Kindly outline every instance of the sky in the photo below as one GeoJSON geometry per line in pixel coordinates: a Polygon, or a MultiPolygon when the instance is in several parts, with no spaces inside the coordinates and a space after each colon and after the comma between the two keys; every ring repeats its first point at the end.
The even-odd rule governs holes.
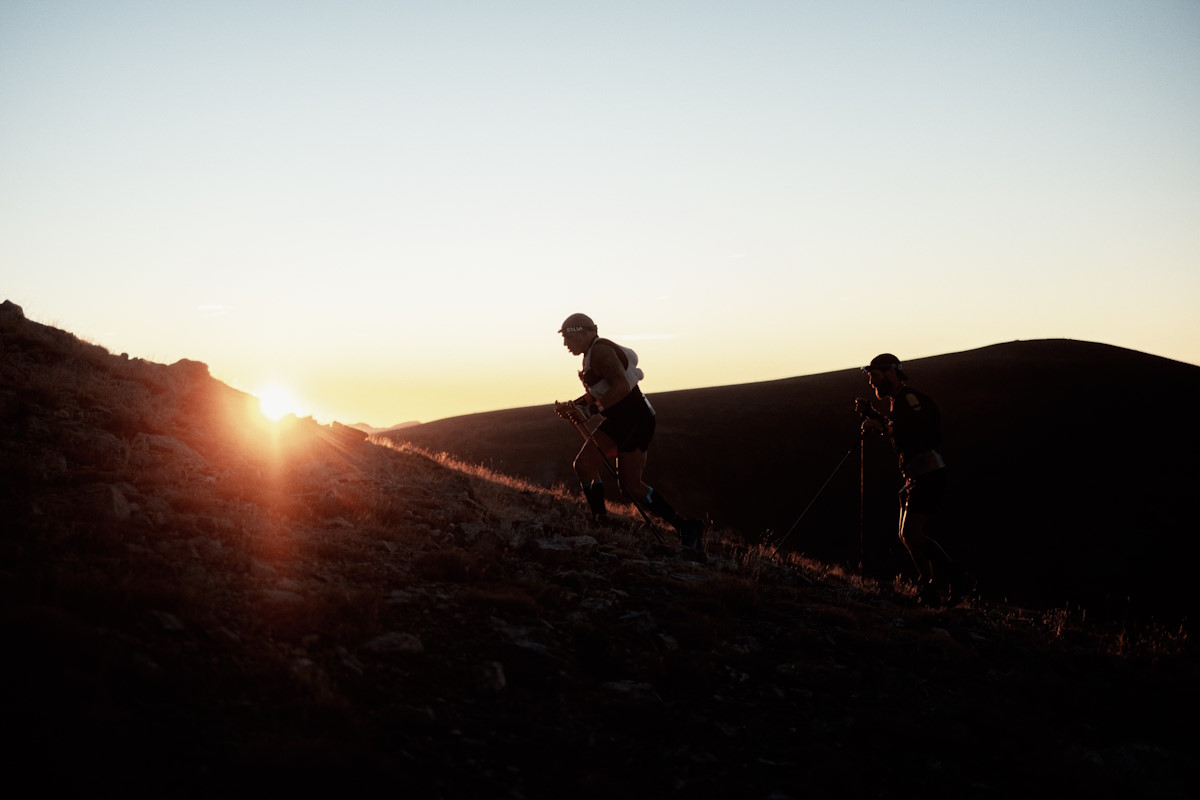
{"type": "Polygon", "coordinates": [[[1200,2],[1189,0],[842,1],[370,2],[148,2],[0,0],[0,294],[33,318],[120,353],[160,362],[203,360],[215,377],[248,392],[285,391],[301,415],[381,427],[577,397],[577,364],[556,332],[567,314],[587,312],[605,335],[638,351],[647,393],[777,379],[854,367],[887,350],[907,361],[1017,340],[1064,338],[1101,342],[1200,365],[1200,2]]]}

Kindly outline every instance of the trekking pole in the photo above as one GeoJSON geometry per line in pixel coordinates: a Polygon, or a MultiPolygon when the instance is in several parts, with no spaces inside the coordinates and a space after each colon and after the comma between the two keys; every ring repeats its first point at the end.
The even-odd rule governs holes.
{"type": "Polygon", "coordinates": [[[776,555],[779,549],[794,530],[845,462],[853,452],[854,448],[852,446],[843,456],[837,465],[806,507],[789,529],[776,545],[771,554],[772,558],[776,555]]]}
{"type": "Polygon", "coordinates": [[[659,529],[652,521],[640,502],[627,491],[621,481],[617,469],[610,463],[599,444],[595,439],[593,433],[582,426],[568,407],[569,405],[555,402],[555,410],[558,415],[570,422],[585,441],[591,443],[596,449],[609,473],[617,483],[619,489],[624,497],[633,504],[660,544],[665,544],[665,540],[659,529]]]}

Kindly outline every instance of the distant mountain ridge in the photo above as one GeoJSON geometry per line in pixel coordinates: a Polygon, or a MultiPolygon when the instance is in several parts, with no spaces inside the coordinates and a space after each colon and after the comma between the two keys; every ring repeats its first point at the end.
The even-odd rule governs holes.
{"type": "MultiPolygon", "coordinates": [[[[943,413],[943,451],[953,479],[940,531],[951,551],[966,560],[993,594],[1042,604],[1069,601],[1157,608],[1197,604],[1186,589],[1196,555],[1193,506],[1200,479],[1200,430],[1178,411],[1200,395],[1200,367],[1107,345],[1071,340],[1015,341],[904,363],[912,385],[933,395],[943,413]]],[[[849,456],[784,546],[857,566],[861,550],[867,571],[886,576],[909,567],[895,540],[896,460],[883,440],[865,442],[861,526],[858,419],[853,411],[854,397],[871,395],[859,368],[760,383],[660,393],[653,392],[653,365],[648,365],[645,387],[658,411],[658,427],[647,469],[647,481],[662,488],[685,513],[708,513],[718,524],[741,530],[751,541],[789,529],[845,455],[849,456]]],[[[546,485],[576,483],[570,464],[580,440],[546,405],[457,417],[386,434],[390,438],[445,452],[546,485]]]]}
{"type": "Polygon", "coordinates": [[[383,428],[374,427],[366,423],[355,423],[348,426],[362,431],[370,435],[374,435],[385,434],[394,431],[422,424],[417,421],[410,421],[383,428]]]}

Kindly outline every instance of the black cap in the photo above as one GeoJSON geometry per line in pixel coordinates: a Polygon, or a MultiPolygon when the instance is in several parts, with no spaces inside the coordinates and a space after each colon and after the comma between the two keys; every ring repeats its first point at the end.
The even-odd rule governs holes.
{"type": "Polygon", "coordinates": [[[575,313],[566,318],[558,332],[560,334],[564,333],[575,332],[581,330],[595,330],[597,327],[590,317],[581,313],[575,313]]]}
{"type": "Polygon", "coordinates": [[[890,353],[884,353],[877,356],[871,360],[870,364],[861,368],[863,372],[867,372],[873,369],[895,369],[898,375],[902,380],[906,380],[907,377],[903,370],[901,361],[894,355],[890,353]]]}

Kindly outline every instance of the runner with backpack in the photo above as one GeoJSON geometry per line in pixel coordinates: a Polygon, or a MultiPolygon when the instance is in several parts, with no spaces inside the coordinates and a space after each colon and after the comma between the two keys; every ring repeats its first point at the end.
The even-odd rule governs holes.
{"type": "Polygon", "coordinates": [[[572,402],[556,404],[556,411],[587,430],[591,428],[588,421],[598,413],[604,420],[590,434],[574,460],[573,465],[593,517],[600,524],[607,520],[602,470],[607,463],[618,479],[619,488],[640,509],[658,516],[675,528],[685,548],[696,553],[702,550],[703,524],[678,513],[661,493],[643,481],[649,445],[655,433],[655,411],[638,385],[644,374],[638,367],[637,354],[631,349],[599,336],[598,327],[587,315],[577,313],[567,317],[559,331],[565,347],[574,355],[583,355],[583,361],[579,376],[585,388],[584,394],[572,402]]]}
{"type": "Polygon", "coordinates": [[[908,385],[908,378],[899,359],[892,353],[877,355],[863,370],[877,398],[888,405],[887,413],[879,413],[866,398],[856,398],[855,409],[863,419],[862,433],[886,434],[895,452],[904,484],[900,492],[899,539],[907,550],[918,573],[919,601],[926,605],[954,604],[969,588],[969,578],[950,557],[939,543],[927,534],[928,525],[940,506],[946,489],[946,465],[938,449],[941,445],[940,411],[932,398],[908,385]]]}

